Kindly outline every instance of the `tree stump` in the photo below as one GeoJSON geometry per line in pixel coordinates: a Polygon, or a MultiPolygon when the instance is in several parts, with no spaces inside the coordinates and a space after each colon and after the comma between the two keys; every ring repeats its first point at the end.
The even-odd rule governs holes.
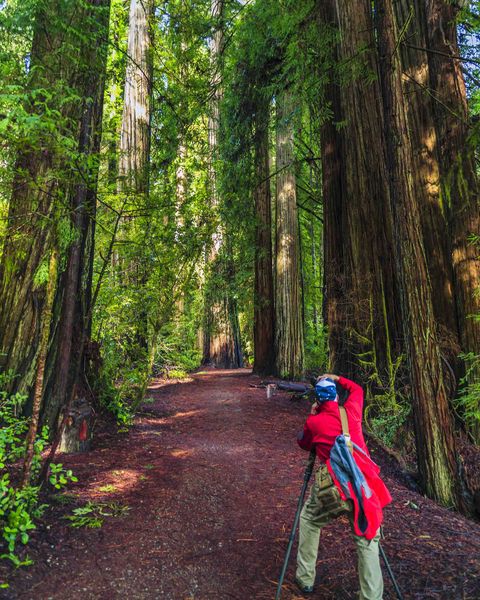
{"type": "Polygon", "coordinates": [[[65,427],[62,436],[59,450],[66,453],[85,452],[90,450],[92,435],[91,435],[93,423],[94,410],[85,398],[76,399],[67,416],[65,427]]]}

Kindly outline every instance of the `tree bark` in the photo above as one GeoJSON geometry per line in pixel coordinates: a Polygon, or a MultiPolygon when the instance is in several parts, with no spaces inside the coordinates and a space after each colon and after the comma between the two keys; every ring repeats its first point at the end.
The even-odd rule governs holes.
{"type": "MultiPolygon", "coordinates": [[[[82,316],[89,301],[88,287],[91,275],[97,169],[96,155],[99,148],[110,2],[106,0],[88,0],[74,10],[68,2],[46,2],[37,11],[31,55],[31,75],[27,91],[46,89],[50,94],[46,100],[51,110],[58,110],[63,136],[76,143],[76,149],[67,151],[61,143],[52,144],[50,135],[19,151],[14,187],[10,203],[10,218],[0,272],[1,279],[0,302],[8,309],[2,313],[0,328],[1,351],[5,358],[3,368],[16,374],[13,389],[32,395],[41,327],[40,313],[35,308],[33,291],[37,279],[41,274],[43,257],[50,256],[53,235],[58,234],[60,247],[65,249],[60,265],[53,316],[52,330],[45,370],[43,421],[54,427],[60,408],[65,401],[67,388],[74,383],[68,380],[77,357],[72,347],[76,334],[74,324],[81,330],[84,325],[82,316]]],[[[44,105],[32,100],[28,108],[30,114],[44,114],[44,105]]],[[[39,298],[38,307],[45,299],[39,298]]]]}
{"type": "Polygon", "coordinates": [[[374,47],[373,26],[370,3],[366,0],[340,0],[336,2],[321,3],[320,21],[326,27],[339,26],[340,40],[337,48],[332,49],[334,61],[343,61],[352,71],[339,90],[337,81],[330,82],[326,89],[327,99],[332,107],[334,123],[325,125],[323,145],[325,222],[325,309],[333,367],[353,378],[371,378],[381,387],[390,383],[394,375],[394,361],[401,353],[401,327],[396,309],[397,284],[392,249],[392,220],[389,202],[389,191],[385,160],[385,148],[382,127],[382,108],[377,78],[378,62],[374,47]],[[343,124],[340,131],[335,128],[335,122],[343,124]]]}
{"type": "Polygon", "coordinates": [[[392,4],[386,0],[377,0],[375,4],[380,61],[380,71],[384,111],[385,136],[387,144],[387,157],[390,176],[390,195],[396,235],[396,263],[401,285],[401,304],[404,334],[408,358],[414,414],[418,465],[422,483],[428,496],[447,506],[459,506],[460,499],[453,428],[443,379],[440,353],[436,336],[436,328],[432,300],[432,292],[423,243],[420,212],[414,186],[412,151],[407,122],[405,102],[403,94],[401,67],[397,52],[398,37],[396,32],[392,4]]]}
{"type": "MultiPolygon", "coordinates": [[[[118,173],[118,192],[126,196],[127,204],[135,208],[146,205],[149,193],[149,165],[151,134],[151,101],[153,68],[152,53],[152,20],[154,8],[153,0],[130,0],[127,57],[123,108],[119,148],[118,173]]],[[[127,254],[122,256],[121,252],[115,252],[114,262],[120,266],[119,280],[135,288],[135,296],[137,317],[132,342],[128,347],[130,359],[134,362],[145,359],[148,347],[148,316],[143,291],[147,278],[146,268],[140,256],[127,254]]],[[[138,229],[138,220],[126,217],[121,220],[120,235],[127,239],[135,234],[138,229]]]]}
{"type": "Polygon", "coordinates": [[[340,86],[334,80],[332,66],[338,59],[337,45],[333,42],[338,26],[333,1],[317,2],[319,34],[332,40],[328,78],[325,87],[325,102],[330,108],[332,112],[331,118],[325,121],[321,130],[322,185],[323,203],[323,252],[324,256],[323,267],[323,320],[328,332],[329,362],[331,371],[349,374],[350,370],[348,366],[351,362],[348,356],[347,337],[344,332],[347,328],[347,311],[345,293],[346,258],[344,254],[346,250],[346,241],[343,237],[343,233],[346,229],[345,216],[345,173],[343,156],[343,135],[336,125],[343,120],[340,86]]]}
{"type": "Polygon", "coordinates": [[[58,253],[55,248],[51,253],[49,264],[48,282],[46,288],[46,296],[40,319],[41,323],[41,332],[39,342],[39,352],[33,398],[32,415],[25,442],[26,449],[22,477],[22,488],[27,487],[30,482],[32,466],[34,455],[34,447],[37,434],[43,391],[45,368],[48,350],[48,342],[50,335],[50,330],[52,319],[58,268],[58,253]]]}
{"type": "MultiPolygon", "coordinates": [[[[480,184],[475,164],[475,146],[469,139],[470,127],[466,91],[459,55],[456,20],[459,4],[440,0],[428,0],[426,4],[428,40],[428,56],[430,76],[430,86],[433,91],[437,135],[440,142],[440,160],[443,197],[450,223],[455,295],[461,349],[465,353],[480,355],[480,320],[471,317],[480,315],[480,252],[478,238],[480,234],[480,184]],[[471,241],[476,237],[476,243],[471,241]]],[[[480,443],[480,421],[475,419],[467,423],[477,442],[480,443]]],[[[469,368],[468,379],[470,383],[478,383],[480,379],[480,367],[477,360],[477,367],[469,368]]],[[[467,369],[473,364],[467,360],[467,369]]]]}
{"type": "Polygon", "coordinates": [[[264,375],[272,374],[274,366],[274,298],[272,260],[272,234],[271,201],[269,171],[269,102],[262,99],[258,101],[258,105],[255,114],[255,122],[254,155],[256,184],[254,195],[256,221],[255,232],[256,241],[255,252],[255,289],[254,312],[254,361],[253,372],[264,375]]]}
{"type": "Polygon", "coordinates": [[[300,252],[296,195],[296,183],[294,159],[294,115],[295,107],[291,90],[285,89],[278,93],[276,99],[276,169],[277,173],[276,188],[276,258],[275,281],[275,370],[277,375],[284,378],[298,378],[302,376],[304,354],[301,292],[300,277],[300,252]]]}
{"type": "MultiPolygon", "coordinates": [[[[205,309],[202,363],[222,368],[237,368],[243,366],[238,315],[236,300],[230,288],[234,277],[233,261],[224,224],[218,218],[218,225],[212,236],[212,246],[207,259],[207,271],[205,297],[205,309]]],[[[224,0],[212,0],[211,13],[215,26],[211,42],[212,87],[213,97],[210,106],[211,113],[208,124],[209,146],[211,156],[210,171],[211,200],[212,210],[218,214],[219,203],[216,168],[216,163],[218,156],[218,137],[220,114],[220,103],[222,95],[222,62],[224,35],[222,22],[224,6],[224,0]]]]}
{"type": "MultiPolygon", "coordinates": [[[[400,47],[401,53],[405,102],[413,154],[414,168],[412,175],[421,216],[423,240],[432,287],[432,298],[434,315],[439,327],[439,339],[443,356],[447,359],[455,371],[460,348],[457,324],[449,232],[447,219],[448,211],[442,199],[440,180],[439,145],[434,116],[434,101],[431,95],[429,78],[430,74],[428,55],[426,50],[427,40],[425,7],[424,3],[411,4],[408,0],[401,0],[395,3],[396,18],[399,31],[403,31],[404,40],[400,47]]],[[[449,393],[452,397],[455,392],[455,381],[450,381],[449,393]]]]}
{"type": "Polygon", "coordinates": [[[153,0],[131,0],[130,5],[128,39],[128,59],[126,72],[118,167],[121,189],[136,194],[148,195],[149,173],[150,131],[152,76],[152,51],[151,18],[153,14],[153,0]]]}

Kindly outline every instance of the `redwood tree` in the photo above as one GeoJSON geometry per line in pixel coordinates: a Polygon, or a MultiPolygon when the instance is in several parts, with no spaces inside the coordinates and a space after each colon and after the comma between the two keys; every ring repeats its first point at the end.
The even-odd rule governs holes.
{"type": "MultiPolygon", "coordinates": [[[[151,132],[151,101],[153,66],[152,59],[153,25],[152,20],[154,8],[154,0],[131,0],[129,14],[127,61],[119,147],[118,174],[119,178],[118,191],[125,196],[124,204],[126,212],[147,206],[149,191],[149,167],[151,132]]],[[[147,348],[148,320],[143,291],[147,277],[146,268],[137,252],[133,257],[117,251],[114,256],[120,267],[119,282],[129,283],[136,289],[137,310],[138,318],[135,324],[134,339],[130,345],[129,354],[132,359],[143,358],[147,348]]],[[[119,238],[126,237],[135,230],[137,219],[125,216],[122,220],[119,238]]]]}
{"type": "Polygon", "coordinates": [[[385,0],[377,0],[375,6],[380,62],[380,74],[384,112],[384,119],[391,202],[396,242],[395,253],[397,270],[401,284],[400,292],[403,326],[411,383],[418,464],[422,483],[428,496],[445,505],[458,506],[460,502],[453,427],[442,372],[442,368],[432,301],[432,289],[425,254],[421,225],[421,215],[414,186],[414,164],[402,85],[401,66],[396,51],[398,40],[392,4],[385,0]]]}
{"type": "Polygon", "coordinates": [[[275,288],[275,352],[275,370],[279,376],[287,378],[299,378],[303,371],[303,332],[300,275],[300,251],[296,197],[296,185],[294,155],[294,136],[295,104],[292,89],[281,89],[276,97],[276,169],[277,173],[276,184],[276,207],[275,288]]]}
{"type": "Polygon", "coordinates": [[[203,363],[225,368],[235,368],[243,366],[243,361],[236,301],[229,284],[233,281],[233,261],[231,257],[231,250],[225,226],[220,215],[220,203],[216,172],[216,163],[218,156],[218,140],[220,116],[220,103],[222,96],[222,57],[224,42],[223,20],[224,0],[212,0],[211,13],[214,29],[210,47],[211,55],[212,77],[211,81],[212,93],[208,126],[210,158],[210,180],[211,204],[216,224],[212,239],[211,247],[208,251],[205,288],[205,313],[203,339],[203,363]]]}
{"type": "Polygon", "coordinates": [[[0,319],[0,351],[3,357],[3,369],[14,374],[13,389],[32,395],[40,346],[42,308],[45,298],[44,276],[51,252],[57,247],[62,253],[56,289],[48,354],[45,367],[43,420],[54,427],[60,409],[69,397],[83,350],[82,345],[77,343],[87,326],[85,318],[89,311],[94,237],[95,197],[103,99],[110,2],[106,0],[82,0],[73,10],[70,1],[39,3],[35,20],[27,94],[31,97],[25,109],[33,116],[44,115],[46,105],[56,116],[55,136],[47,129],[39,128],[38,138],[32,139],[18,150],[15,180],[10,202],[8,227],[0,267],[0,303],[3,308],[0,319]]]}
{"type": "Polygon", "coordinates": [[[404,30],[404,41],[400,48],[406,109],[412,149],[412,157],[415,167],[412,174],[421,217],[423,238],[432,288],[432,296],[434,315],[439,327],[440,338],[442,342],[442,352],[454,368],[459,350],[459,343],[454,295],[450,240],[448,225],[448,212],[441,194],[440,151],[441,139],[438,135],[434,116],[437,100],[432,95],[430,88],[430,73],[427,44],[427,26],[424,3],[411,4],[408,0],[401,0],[395,3],[396,17],[398,30],[404,30]]]}
{"type": "MultiPolygon", "coordinates": [[[[439,145],[441,172],[442,196],[449,218],[455,295],[460,343],[463,352],[480,356],[480,322],[478,318],[480,311],[480,250],[477,242],[480,231],[480,184],[475,163],[475,148],[469,138],[471,127],[469,119],[466,90],[459,54],[456,17],[461,3],[454,3],[443,0],[428,0],[426,4],[429,80],[434,98],[435,123],[439,145]]],[[[480,444],[480,425],[478,419],[469,424],[476,441],[480,444]]],[[[477,361],[477,367],[470,370],[469,379],[472,383],[480,381],[480,368],[477,361]]]]}
{"type": "Polygon", "coordinates": [[[393,363],[401,352],[401,337],[399,316],[396,307],[397,284],[392,251],[392,221],[389,200],[388,176],[386,171],[382,125],[382,108],[377,77],[378,63],[374,45],[371,8],[367,0],[341,0],[320,3],[320,25],[332,41],[330,63],[340,61],[349,72],[340,79],[330,70],[331,80],[326,89],[326,99],[331,107],[334,122],[324,124],[322,146],[324,175],[325,253],[326,318],[330,334],[330,346],[334,368],[353,377],[370,376],[381,386],[390,383],[394,371],[393,363]],[[339,29],[339,40],[337,48],[331,30],[333,26],[339,29]]]}
{"type": "Polygon", "coordinates": [[[153,14],[153,0],[130,0],[128,39],[128,56],[124,92],[124,98],[119,149],[119,175],[121,182],[121,188],[136,194],[147,194],[149,179],[148,175],[149,165],[149,155],[151,131],[150,126],[151,110],[152,68],[152,27],[151,18],[153,14]]]}
{"type": "Polygon", "coordinates": [[[256,217],[255,232],[256,241],[255,250],[255,284],[254,293],[255,297],[254,312],[254,372],[261,374],[268,374],[273,372],[275,354],[274,347],[274,290],[273,286],[271,230],[272,226],[271,211],[271,200],[269,170],[269,102],[264,99],[258,99],[255,115],[254,150],[255,174],[256,186],[254,190],[255,213],[256,217]]]}

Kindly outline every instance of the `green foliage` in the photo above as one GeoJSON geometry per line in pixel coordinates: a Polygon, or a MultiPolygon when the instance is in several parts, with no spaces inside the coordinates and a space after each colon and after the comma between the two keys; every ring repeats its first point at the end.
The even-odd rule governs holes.
{"type": "MultiPolygon", "coordinates": [[[[2,553],[0,557],[9,559],[15,566],[23,566],[30,563],[27,559],[22,561],[16,554],[19,543],[23,545],[28,543],[31,531],[35,529],[35,520],[41,517],[48,505],[40,503],[40,486],[31,484],[21,487],[16,483],[19,477],[18,468],[25,455],[25,436],[28,429],[29,420],[22,415],[22,410],[26,397],[19,394],[9,395],[4,391],[0,391],[0,530],[6,552],[2,553]]],[[[52,464],[50,482],[55,488],[59,490],[66,486],[69,481],[77,481],[71,470],[65,470],[61,464],[52,464]]],[[[32,468],[32,480],[38,475],[41,465],[41,455],[48,442],[48,428],[44,428],[35,441],[32,468]]],[[[4,386],[7,379],[5,375],[0,382],[4,386]]]]}
{"type": "Polygon", "coordinates": [[[387,334],[387,343],[386,370],[380,370],[375,348],[375,333],[373,327],[373,305],[370,303],[370,322],[363,335],[356,331],[351,331],[350,334],[359,349],[356,356],[357,363],[363,373],[361,379],[366,389],[364,420],[367,428],[388,446],[402,445],[399,435],[405,426],[410,416],[412,408],[404,381],[404,365],[405,357],[401,355],[393,360],[389,350],[390,341],[387,334]]]}
{"type": "Polygon", "coordinates": [[[386,378],[381,376],[374,364],[370,364],[372,371],[369,379],[370,385],[367,385],[366,405],[364,416],[366,427],[388,446],[403,445],[398,436],[399,432],[403,429],[411,413],[412,405],[407,396],[402,390],[400,375],[403,359],[401,355],[390,367],[386,378]]]}
{"type": "Polygon", "coordinates": [[[108,484],[99,488],[99,491],[105,493],[112,493],[117,491],[117,488],[112,484],[108,484]]]}
{"type": "MultiPolygon", "coordinates": [[[[473,432],[478,436],[478,432],[480,432],[480,356],[473,353],[460,354],[460,358],[465,362],[466,368],[466,373],[460,382],[460,392],[454,402],[455,407],[466,423],[468,429],[473,432]]],[[[477,444],[479,439],[476,439],[477,444]]]]}
{"type": "Polygon", "coordinates": [[[118,425],[123,428],[128,428],[131,424],[133,420],[134,414],[132,407],[133,403],[128,392],[128,386],[124,381],[129,381],[128,376],[126,380],[123,377],[124,374],[118,364],[110,365],[107,357],[102,366],[94,383],[94,390],[100,405],[114,415],[118,425]],[[115,382],[118,376],[120,382],[115,382]]]}
{"type": "Polygon", "coordinates": [[[48,282],[49,274],[49,261],[44,259],[39,265],[34,275],[33,282],[35,288],[39,288],[48,282]]]}
{"type": "Polygon", "coordinates": [[[128,59],[126,49],[128,6],[119,0],[114,0],[111,13],[111,32],[112,44],[107,67],[108,74],[103,126],[104,149],[100,169],[95,268],[95,274],[105,271],[102,281],[94,277],[94,285],[101,284],[94,312],[92,337],[100,343],[103,364],[92,385],[102,405],[112,411],[121,425],[127,427],[143,398],[153,368],[156,373],[174,368],[187,372],[199,364],[197,333],[201,323],[201,264],[211,238],[215,217],[208,205],[208,159],[206,110],[209,93],[208,35],[210,26],[209,2],[203,1],[187,7],[183,2],[171,1],[165,7],[169,17],[157,19],[153,57],[152,137],[148,195],[119,186],[117,149],[123,109],[123,90],[128,59]],[[110,259],[107,254],[113,242],[110,259]]]}
{"type": "Polygon", "coordinates": [[[177,321],[165,326],[158,337],[155,351],[154,364],[154,372],[157,374],[164,374],[168,377],[172,378],[178,376],[173,374],[176,371],[185,375],[197,367],[200,363],[201,358],[199,349],[196,346],[196,335],[197,333],[192,325],[196,317],[194,314],[183,314],[177,321]]]}
{"type": "Polygon", "coordinates": [[[72,511],[72,515],[67,515],[64,518],[70,521],[70,526],[76,528],[86,527],[87,528],[98,528],[102,527],[105,517],[118,517],[125,516],[130,509],[127,505],[123,505],[115,502],[105,503],[94,502],[88,501],[85,506],[76,508],[72,511]]]}
{"type": "Polygon", "coordinates": [[[411,413],[411,405],[407,403],[403,398],[399,402],[397,398],[387,397],[387,402],[383,403],[386,397],[380,393],[371,397],[369,406],[376,415],[368,419],[367,426],[372,432],[377,437],[384,442],[386,446],[392,447],[403,444],[399,437],[399,432],[403,431],[411,413]]]}
{"type": "Polygon", "coordinates": [[[50,469],[49,482],[55,489],[59,490],[66,486],[70,482],[77,482],[78,478],[74,476],[72,470],[69,469],[65,470],[60,462],[59,464],[51,464],[50,469]]]}

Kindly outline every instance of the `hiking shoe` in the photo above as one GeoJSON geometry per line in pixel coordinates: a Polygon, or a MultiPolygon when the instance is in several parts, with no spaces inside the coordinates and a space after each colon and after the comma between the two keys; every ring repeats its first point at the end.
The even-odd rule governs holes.
{"type": "Polygon", "coordinates": [[[295,578],[294,582],[303,594],[309,594],[313,593],[314,589],[314,585],[306,585],[302,584],[299,580],[295,578]]]}

